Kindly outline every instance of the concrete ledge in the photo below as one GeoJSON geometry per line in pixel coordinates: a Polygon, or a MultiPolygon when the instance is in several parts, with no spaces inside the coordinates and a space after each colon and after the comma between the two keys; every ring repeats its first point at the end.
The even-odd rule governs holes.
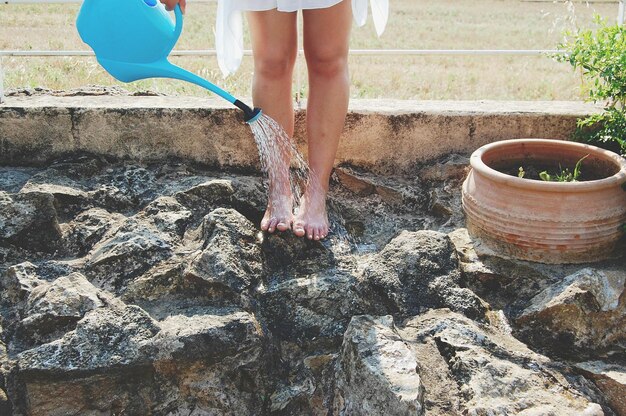
{"type": "MultiPolygon", "coordinates": [[[[29,97],[7,97],[6,103],[0,105],[0,164],[35,165],[67,153],[86,152],[145,161],[176,157],[192,160],[216,167],[259,168],[257,151],[248,126],[242,122],[240,112],[225,102],[194,97],[77,96],[72,97],[33,96],[29,97]]],[[[484,144],[498,140],[527,137],[567,139],[573,132],[577,118],[602,110],[599,106],[577,102],[422,101],[370,100],[352,100],[336,162],[347,163],[379,173],[406,173],[416,165],[452,152],[469,153],[484,144]]],[[[296,140],[306,155],[305,111],[299,110],[296,116],[296,140]]]]}

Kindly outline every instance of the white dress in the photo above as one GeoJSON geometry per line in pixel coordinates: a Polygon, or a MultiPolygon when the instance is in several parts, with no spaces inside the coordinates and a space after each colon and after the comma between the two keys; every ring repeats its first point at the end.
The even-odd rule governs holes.
{"type": "MultiPolygon", "coordinates": [[[[331,7],[342,0],[218,0],[218,5],[215,37],[217,58],[220,69],[225,77],[235,72],[241,64],[244,49],[243,44],[243,11],[259,11],[275,9],[285,12],[291,12],[302,9],[313,9],[331,7]]],[[[385,28],[388,18],[389,0],[351,0],[354,20],[358,26],[364,26],[368,16],[368,1],[371,5],[372,15],[378,37],[382,34],[385,28]]]]}

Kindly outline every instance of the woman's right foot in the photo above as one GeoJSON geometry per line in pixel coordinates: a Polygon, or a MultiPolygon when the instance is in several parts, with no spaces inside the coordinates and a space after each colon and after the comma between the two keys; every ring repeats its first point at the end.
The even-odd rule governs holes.
{"type": "Polygon", "coordinates": [[[276,230],[281,231],[285,231],[290,229],[294,218],[292,210],[293,208],[292,194],[288,181],[286,186],[279,186],[278,189],[273,189],[269,192],[268,199],[268,205],[261,223],[261,230],[272,233],[276,230]]]}

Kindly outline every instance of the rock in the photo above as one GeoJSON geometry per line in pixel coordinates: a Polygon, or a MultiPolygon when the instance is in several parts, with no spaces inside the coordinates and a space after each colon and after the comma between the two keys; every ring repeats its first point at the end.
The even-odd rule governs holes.
{"type": "Polygon", "coordinates": [[[443,158],[420,169],[418,175],[421,180],[433,182],[454,181],[460,182],[466,177],[470,169],[470,159],[466,156],[455,154],[453,154],[443,157],[443,158]]]}
{"type": "Polygon", "coordinates": [[[437,384],[455,382],[460,388],[460,413],[470,415],[503,414],[567,414],[604,415],[601,406],[589,401],[560,374],[550,368],[548,358],[532,352],[526,346],[509,335],[477,323],[457,313],[444,309],[430,310],[425,314],[408,319],[398,331],[403,340],[409,344],[413,350],[421,351],[421,358],[430,361],[422,346],[435,345],[437,352],[447,363],[448,371],[439,374],[439,379],[431,377],[424,380],[426,391],[425,404],[432,403],[432,391],[442,391],[437,384]]]}
{"type": "Polygon", "coordinates": [[[158,333],[160,329],[157,323],[140,308],[131,305],[120,308],[97,308],[90,311],[78,322],[75,330],[69,332],[59,339],[22,352],[17,357],[20,371],[24,373],[49,371],[89,371],[127,365],[137,365],[151,361],[139,349],[140,344],[158,333]]]}
{"type": "Polygon", "coordinates": [[[97,207],[113,211],[124,212],[134,209],[137,205],[136,201],[130,196],[115,186],[107,184],[102,184],[96,189],[88,192],[89,197],[97,207]]]}
{"type": "Polygon", "coordinates": [[[55,251],[61,238],[61,230],[59,226],[57,215],[54,205],[54,198],[51,194],[38,192],[20,193],[11,195],[5,192],[0,192],[0,241],[4,241],[26,249],[51,253],[55,251]]]}
{"type": "Polygon", "coordinates": [[[35,288],[46,283],[46,281],[39,278],[37,273],[38,269],[35,265],[29,262],[25,262],[10,267],[1,277],[0,284],[0,297],[3,307],[8,309],[12,307],[17,308],[14,312],[23,307],[26,300],[35,288]]]}
{"type": "Polygon", "coordinates": [[[168,360],[176,360],[185,361],[202,360],[206,363],[219,363],[220,359],[229,356],[233,356],[246,350],[260,348],[260,344],[263,333],[259,324],[253,316],[247,313],[239,311],[223,315],[210,315],[206,314],[189,316],[181,315],[173,315],[159,322],[160,332],[150,339],[141,343],[141,352],[147,357],[152,357],[155,361],[168,360]]]}
{"type": "Polygon", "coordinates": [[[517,332],[524,340],[534,345],[545,347],[557,353],[573,353],[577,349],[599,349],[620,345],[626,341],[626,298],[623,294],[626,280],[626,271],[620,269],[608,270],[599,270],[591,268],[584,268],[545,289],[530,300],[530,305],[516,318],[517,332]]]}
{"type": "Polygon", "coordinates": [[[233,294],[238,294],[256,284],[259,280],[263,272],[261,253],[254,227],[251,222],[238,212],[232,209],[220,208],[213,211],[206,217],[200,228],[202,247],[191,259],[184,273],[186,278],[200,280],[218,289],[225,290],[233,294]]]}
{"type": "Polygon", "coordinates": [[[338,370],[335,412],[342,415],[366,415],[370,416],[381,415],[424,415],[424,387],[418,373],[418,365],[412,352],[395,330],[392,316],[377,317],[363,315],[353,317],[345,333],[338,370]]]}
{"type": "Polygon", "coordinates": [[[195,196],[214,205],[227,204],[231,201],[231,198],[235,192],[231,181],[227,179],[213,179],[195,186],[181,193],[187,196],[195,196]]]}
{"type": "Polygon", "coordinates": [[[219,315],[172,316],[160,322],[153,321],[144,311],[134,306],[119,308],[100,308],[87,313],[74,330],[61,339],[18,354],[18,366],[10,381],[12,386],[22,386],[28,393],[28,401],[23,396],[16,400],[20,412],[34,415],[61,414],[117,413],[122,409],[129,414],[173,414],[179,412],[198,414],[262,414],[263,398],[266,393],[271,361],[266,358],[262,332],[259,325],[251,315],[241,312],[219,315]],[[72,390],[72,395],[63,394],[72,390]]]}
{"type": "Polygon", "coordinates": [[[21,319],[12,342],[20,344],[20,349],[31,348],[36,345],[46,343],[58,338],[75,327],[76,323],[88,312],[94,309],[111,305],[123,306],[122,302],[107,293],[97,289],[81,273],[74,273],[59,278],[50,283],[40,284],[31,291],[21,312],[21,319]]]}
{"type": "Polygon", "coordinates": [[[112,213],[100,208],[92,208],[81,213],[68,223],[61,225],[63,235],[64,245],[67,253],[78,257],[82,257],[90,251],[96,243],[102,239],[106,232],[110,230],[115,224],[122,224],[126,217],[120,214],[112,213]]]}
{"type": "Polygon", "coordinates": [[[357,282],[355,278],[347,274],[336,272],[327,274],[293,279],[269,286],[261,296],[262,314],[272,334],[280,340],[296,343],[306,351],[317,351],[337,348],[341,343],[342,337],[350,320],[353,315],[367,312],[367,305],[357,291],[357,282]]]}
{"type": "Polygon", "coordinates": [[[169,257],[172,252],[172,248],[164,236],[149,228],[143,223],[131,217],[123,225],[107,234],[88,254],[85,266],[85,275],[98,286],[106,290],[116,293],[122,292],[130,280],[140,275],[159,262],[169,257]]]}
{"type": "Polygon", "coordinates": [[[391,206],[401,208],[414,207],[420,207],[423,199],[415,190],[411,184],[405,183],[399,186],[396,181],[390,181],[377,175],[370,174],[364,172],[358,173],[354,170],[346,167],[337,167],[333,171],[342,185],[357,195],[364,196],[376,194],[380,197],[382,201],[391,206]]]}
{"type": "Polygon", "coordinates": [[[401,316],[408,316],[418,314],[429,308],[448,307],[475,319],[483,318],[488,306],[468,289],[459,287],[460,273],[455,250],[449,238],[444,234],[432,231],[420,231],[414,232],[404,231],[385,246],[383,250],[372,258],[363,270],[363,277],[368,292],[373,299],[378,298],[386,312],[401,316]]]}
{"type": "Polygon", "coordinates": [[[281,386],[269,396],[271,404],[269,409],[272,414],[301,414],[310,412],[310,407],[308,403],[315,390],[315,386],[311,380],[308,378],[298,383],[293,383],[285,386],[281,386]]]}
{"type": "Polygon", "coordinates": [[[90,207],[91,203],[88,193],[80,189],[80,185],[66,178],[56,178],[55,183],[39,183],[35,181],[36,177],[34,177],[21,189],[20,193],[28,193],[32,192],[47,193],[54,196],[54,206],[61,220],[71,218],[81,211],[90,207]]]}
{"type": "Polygon", "coordinates": [[[312,375],[312,379],[315,381],[314,390],[308,398],[309,407],[313,409],[315,414],[327,414],[329,409],[333,408],[336,385],[336,365],[339,354],[333,353],[331,354],[325,354],[313,355],[305,357],[303,361],[304,367],[308,373],[312,375]]]}
{"type": "Polygon", "coordinates": [[[241,177],[227,177],[209,180],[185,190],[174,194],[175,199],[194,213],[194,217],[201,218],[214,209],[221,207],[228,207],[236,210],[258,226],[264,213],[267,203],[266,191],[263,187],[261,178],[257,177],[239,176],[241,177]]]}
{"type": "Polygon", "coordinates": [[[192,212],[188,210],[173,197],[164,196],[156,199],[146,206],[139,215],[140,218],[148,220],[159,230],[169,235],[174,238],[180,239],[184,236],[185,232],[191,221],[192,217],[192,212]]]}
{"type": "Polygon", "coordinates": [[[622,365],[612,364],[600,361],[589,361],[576,364],[575,368],[583,375],[587,378],[591,379],[597,387],[604,395],[612,409],[619,415],[626,415],[626,368],[622,365]]]}
{"type": "Polygon", "coordinates": [[[18,193],[36,171],[32,168],[1,167],[0,168],[0,191],[4,191],[10,193],[18,193]]]}
{"type": "Polygon", "coordinates": [[[342,185],[357,195],[370,195],[375,193],[375,186],[370,182],[358,176],[353,172],[351,170],[344,167],[338,167],[333,170],[334,175],[335,173],[339,181],[342,185]]]}
{"type": "Polygon", "coordinates": [[[329,268],[336,264],[334,254],[324,242],[309,240],[306,238],[296,236],[290,229],[284,232],[264,233],[263,235],[261,247],[269,270],[279,273],[288,268],[292,268],[301,273],[311,273],[329,268]]]}
{"type": "Polygon", "coordinates": [[[155,358],[154,366],[156,373],[152,396],[160,398],[143,412],[166,414],[175,411],[185,414],[217,414],[256,415],[267,414],[266,403],[270,392],[274,361],[267,353],[265,335],[254,317],[246,313],[234,311],[223,315],[172,316],[161,322],[162,331],[142,347],[147,355],[155,358]]]}
{"type": "Polygon", "coordinates": [[[531,299],[541,291],[550,285],[562,279],[563,272],[560,266],[546,266],[533,263],[498,257],[490,248],[483,244],[481,240],[471,237],[465,228],[460,228],[448,234],[456,249],[460,262],[460,266],[464,279],[464,283],[475,293],[490,304],[493,309],[503,310],[509,318],[513,319],[521,313],[528,305],[531,299]]]}

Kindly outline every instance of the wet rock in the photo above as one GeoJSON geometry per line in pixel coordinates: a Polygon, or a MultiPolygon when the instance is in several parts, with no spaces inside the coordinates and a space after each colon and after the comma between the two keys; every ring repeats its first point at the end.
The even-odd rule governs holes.
{"type": "Polygon", "coordinates": [[[263,272],[261,252],[257,239],[256,231],[252,223],[241,214],[233,209],[219,208],[208,214],[200,228],[200,239],[202,243],[202,249],[192,256],[188,266],[184,273],[188,279],[198,279],[220,289],[225,290],[233,294],[238,294],[247,289],[258,282],[263,272]]]}
{"type": "Polygon", "coordinates": [[[410,348],[396,332],[392,316],[376,317],[363,315],[353,317],[345,333],[338,371],[335,411],[339,414],[352,415],[424,415],[424,387],[418,373],[418,364],[410,348]]]}
{"type": "Polygon", "coordinates": [[[173,251],[169,243],[164,237],[138,220],[130,218],[123,225],[107,234],[89,253],[85,265],[85,275],[98,286],[111,292],[118,293],[122,291],[132,278],[137,277],[159,262],[169,257],[173,251]]]}
{"type": "Polygon", "coordinates": [[[575,369],[586,377],[592,380],[600,391],[602,391],[612,409],[619,415],[626,415],[626,367],[620,365],[607,363],[600,361],[590,361],[576,364],[575,369]]]}
{"type": "Polygon", "coordinates": [[[291,229],[284,232],[264,233],[261,247],[269,269],[273,271],[279,272],[291,266],[302,273],[310,273],[329,268],[336,264],[333,252],[322,242],[309,240],[295,235],[291,229]]]}
{"type": "Polygon", "coordinates": [[[296,343],[306,351],[315,351],[332,349],[339,347],[346,328],[352,315],[364,313],[368,307],[365,300],[361,298],[357,290],[357,280],[348,274],[337,272],[292,279],[269,286],[261,296],[262,314],[267,322],[268,327],[274,336],[281,340],[296,343]]]}
{"type": "Polygon", "coordinates": [[[488,306],[468,289],[459,287],[460,273],[455,250],[449,238],[444,234],[432,231],[419,231],[415,232],[403,231],[370,260],[363,271],[366,290],[374,299],[378,298],[384,309],[389,313],[405,316],[415,315],[431,308],[446,307],[461,312],[474,319],[483,318],[488,306]]]}
{"type": "Polygon", "coordinates": [[[115,224],[120,224],[127,218],[120,214],[112,213],[100,208],[93,208],[83,212],[78,215],[71,221],[61,225],[63,236],[65,250],[69,254],[81,257],[88,253],[93,247],[98,242],[104,237],[105,233],[111,229],[115,224]]]}
{"type": "Polygon", "coordinates": [[[521,337],[536,346],[541,346],[567,354],[576,349],[586,348],[599,349],[623,343],[626,339],[626,299],[623,295],[625,289],[626,275],[625,270],[599,270],[591,268],[585,268],[544,289],[531,300],[529,306],[516,318],[517,331],[521,337]]]}
{"type": "MultiPolygon", "coordinates": [[[[461,315],[445,309],[438,309],[407,320],[397,333],[414,349],[419,351],[423,345],[435,344],[439,355],[447,362],[448,372],[439,375],[447,383],[454,381],[460,387],[461,413],[470,415],[493,414],[571,414],[604,415],[601,406],[588,400],[560,374],[549,367],[549,359],[533,352],[510,335],[477,323],[461,315]]],[[[429,392],[438,388],[426,383],[426,403],[430,402],[429,392]]],[[[438,382],[432,377],[429,382],[438,382]]]]}
{"type": "Polygon", "coordinates": [[[59,226],[57,215],[54,205],[54,197],[48,193],[34,192],[11,194],[0,192],[0,239],[19,247],[46,252],[54,252],[61,238],[61,230],[59,226]]]}

